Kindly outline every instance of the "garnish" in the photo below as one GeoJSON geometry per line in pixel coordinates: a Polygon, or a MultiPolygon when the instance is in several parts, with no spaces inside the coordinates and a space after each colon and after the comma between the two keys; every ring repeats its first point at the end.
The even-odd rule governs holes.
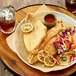
{"type": "Polygon", "coordinates": [[[51,67],[55,65],[56,61],[56,60],[53,56],[48,54],[48,52],[44,50],[40,50],[38,53],[37,58],[42,64],[43,62],[45,66],[47,66],[51,67]]]}
{"type": "Polygon", "coordinates": [[[22,25],[21,28],[22,32],[27,33],[31,32],[33,29],[33,25],[29,23],[26,23],[22,25]]]}
{"type": "Polygon", "coordinates": [[[66,29],[62,29],[62,33],[64,34],[65,30],[66,29]]]}
{"type": "Polygon", "coordinates": [[[68,52],[68,48],[64,51],[68,52]]]}
{"type": "Polygon", "coordinates": [[[70,27],[67,28],[70,30],[72,30],[72,28],[70,27]]]}
{"type": "Polygon", "coordinates": [[[56,63],[56,59],[51,55],[47,55],[46,57],[45,55],[44,62],[45,66],[51,67],[55,65],[56,63]]]}
{"type": "Polygon", "coordinates": [[[61,64],[58,58],[56,57],[55,57],[58,63],[61,64]]]}
{"type": "Polygon", "coordinates": [[[70,63],[72,62],[72,56],[70,56],[69,64],[70,63]]]}
{"type": "MultiPolygon", "coordinates": [[[[73,39],[76,27],[74,27],[73,31],[71,27],[67,27],[64,29],[62,29],[62,34],[58,36],[60,37],[57,39],[56,40],[54,43],[55,47],[58,52],[58,55],[60,55],[63,61],[67,61],[67,57],[63,56],[64,55],[72,55],[70,58],[69,62],[73,61],[71,60],[73,55],[76,55],[76,53],[74,49],[76,48],[76,45],[74,41],[74,37],[73,39]]],[[[60,65],[60,63],[59,60],[56,58],[56,59],[60,65]]],[[[73,58],[75,58],[74,56],[73,58]]]]}
{"type": "Polygon", "coordinates": [[[44,63],[44,57],[49,54],[47,53],[49,52],[42,50],[41,49],[38,53],[37,58],[41,63],[44,63]]]}
{"type": "Polygon", "coordinates": [[[70,54],[71,55],[76,54],[75,51],[71,51],[69,52],[65,52],[65,54],[70,54]]]}
{"type": "Polygon", "coordinates": [[[62,60],[65,61],[68,59],[66,57],[62,57],[62,60]]]}

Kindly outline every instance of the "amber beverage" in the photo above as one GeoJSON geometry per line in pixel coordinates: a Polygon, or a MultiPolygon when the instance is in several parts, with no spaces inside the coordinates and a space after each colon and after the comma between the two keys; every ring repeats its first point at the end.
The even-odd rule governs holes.
{"type": "Polygon", "coordinates": [[[76,0],[65,0],[65,5],[68,10],[71,11],[71,12],[76,14],[76,0]]]}
{"type": "Polygon", "coordinates": [[[1,31],[6,34],[8,34],[12,33],[15,29],[15,10],[14,12],[13,7],[10,6],[6,8],[0,10],[0,23],[1,31]]]}

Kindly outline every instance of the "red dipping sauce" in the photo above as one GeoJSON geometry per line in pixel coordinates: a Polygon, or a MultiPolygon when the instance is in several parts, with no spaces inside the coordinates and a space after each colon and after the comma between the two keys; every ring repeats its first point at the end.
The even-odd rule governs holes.
{"type": "Polygon", "coordinates": [[[55,17],[52,15],[46,15],[45,18],[44,18],[47,23],[53,23],[55,21],[55,17]]]}

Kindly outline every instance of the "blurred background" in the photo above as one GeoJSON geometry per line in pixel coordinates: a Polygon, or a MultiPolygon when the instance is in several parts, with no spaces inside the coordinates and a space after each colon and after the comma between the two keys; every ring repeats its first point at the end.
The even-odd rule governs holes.
{"type": "Polygon", "coordinates": [[[65,7],[65,0],[0,0],[0,8],[5,7],[9,5],[10,5],[14,6],[16,10],[20,8],[28,5],[37,4],[48,4],[57,5],[63,7],[65,7]]]}

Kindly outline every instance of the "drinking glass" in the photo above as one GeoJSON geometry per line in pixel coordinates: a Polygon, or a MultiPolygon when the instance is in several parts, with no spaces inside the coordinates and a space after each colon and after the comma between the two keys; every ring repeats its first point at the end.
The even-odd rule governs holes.
{"type": "Polygon", "coordinates": [[[12,33],[15,29],[15,14],[16,12],[13,6],[9,5],[9,6],[2,9],[0,9],[0,29],[4,34],[8,34],[12,33]]]}
{"type": "Polygon", "coordinates": [[[76,0],[65,0],[65,5],[67,9],[76,15],[76,0]]]}

